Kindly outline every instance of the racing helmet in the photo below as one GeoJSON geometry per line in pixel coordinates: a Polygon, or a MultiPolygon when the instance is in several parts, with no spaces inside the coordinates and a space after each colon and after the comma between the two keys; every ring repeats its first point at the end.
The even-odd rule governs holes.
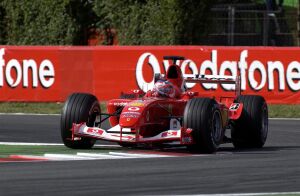
{"type": "Polygon", "coordinates": [[[159,80],[155,83],[153,91],[154,92],[156,96],[166,97],[173,98],[176,96],[176,92],[173,84],[170,82],[166,80],[159,80]]]}

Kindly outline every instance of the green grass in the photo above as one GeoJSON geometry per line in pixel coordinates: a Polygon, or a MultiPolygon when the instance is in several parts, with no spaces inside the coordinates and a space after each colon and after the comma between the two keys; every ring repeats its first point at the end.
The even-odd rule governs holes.
{"type": "MultiPolygon", "coordinates": [[[[63,106],[63,103],[13,103],[4,102],[0,103],[0,113],[31,113],[50,114],[60,114],[61,110],[63,106]]],[[[300,105],[269,105],[269,117],[276,118],[300,118],[300,105]]],[[[101,107],[102,111],[105,111],[105,104],[101,104],[101,107]]]]}
{"type": "Polygon", "coordinates": [[[63,103],[30,103],[10,102],[1,102],[0,105],[0,113],[31,113],[50,114],[56,114],[60,113],[62,106],[63,108],[63,103]]]}
{"type": "MultiPolygon", "coordinates": [[[[283,3],[284,6],[288,6],[292,7],[297,8],[298,4],[298,0],[284,0],[283,3]]],[[[265,0],[256,0],[256,3],[265,4],[265,0]]]]}
{"type": "Polygon", "coordinates": [[[269,117],[276,118],[284,117],[285,118],[300,118],[300,105],[269,105],[269,117]]]}
{"type": "Polygon", "coordinates": [[[70,149],[64,146],[37,146],[17,145],[0,145],[0,158],[2,158],[6,157],[10,155],[42,155],[46,153],[65,154],[74,154],[74,156],[77,152],[96,153],[107,153],[111,151],[116,151],[116,150],[120,151],[122,150],[118,148],[108,147],[93,147],[92,149],[86,150],[78,150],[70,149]]]}
{"type": "Polygon", "coordinates": [[[284,0],[284,1],[283,5],[286,6],[294,7],[297,8],[298,4],[298,0],[284,0]]]}
{"type": "MultiPolygon", "coordinates": [[[[15,102],[0,102],[0,113],[29,113],[48,114],[60,114],[64,103],[56,102],[58,103],[35,103],[15,102]]],[[[102,111],[106,111],[105,106],[105,104],[101,104],[101,107],[102,111]]]]}

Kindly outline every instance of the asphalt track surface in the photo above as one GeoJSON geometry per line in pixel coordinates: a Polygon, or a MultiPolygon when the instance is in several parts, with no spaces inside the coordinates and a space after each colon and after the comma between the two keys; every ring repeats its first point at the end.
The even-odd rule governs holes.
{"type": "MultiPolygon", "coordinates": [[[[221,148],[218,153],[212,155],[194,156],[187,156],[167,158],[139,159],[105,160],[42,162],[0,163],[0,195],[130,195],[153,195],[198,194],[239,193],[278,192],[300,192],[300,120],[270,120],[269,134],[267,142],[263,149],[257,149],[237,151],[230,145],[221,148]]],[[[0,141],[19,142],[41,142],[60,143],[59,128],[59,116],[32,116],[0,115],[0,141]]]]}

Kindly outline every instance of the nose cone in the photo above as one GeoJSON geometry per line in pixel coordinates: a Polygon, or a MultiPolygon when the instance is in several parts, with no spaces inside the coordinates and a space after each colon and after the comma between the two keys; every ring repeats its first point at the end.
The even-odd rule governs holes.
{"type": "Polygon", "coordinates": [[[125,114],[121,114],[120,120],[119,123],[121,127],[134,127],[137,123],[140,118],[140,113],[134,113],[128,112],[130,113],[125,112],[125,114]]]}
{"type": "Polygon", "coordinates": [[[143,101],[137,100],[139,101],[135,101],[131,102],[125,106],[121,114],[120,118],[119,123],[121,127],[132,127],[136,126],[137,122],[141,119],[142,115],[142,113],[146,105],[145,104],[143,101]]]}

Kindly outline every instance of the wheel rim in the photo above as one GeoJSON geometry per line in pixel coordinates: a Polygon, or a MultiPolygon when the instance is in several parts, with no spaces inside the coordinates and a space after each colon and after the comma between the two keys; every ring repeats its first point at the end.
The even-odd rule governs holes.
{"type": "Polygon", "coordinates": [[[221,140],[222,134],[221,117],[220,112],[217,110],[216,110],[213,115],[212,122],[212,128],[211,137],[213,142],[215,146],[218,146],[221,140]]]}
{"type": "Polygon", "coordinates": [[[90,110],[87,122],[88,127],[89,126],[94,126],[92,127],[99,126],[100,126],[100,123],[98,122],[96,122],[96,118],[98,114],[99,116],[100,112],[100,108],[98,104],[96,103],[94,103],[90,110]]]}

